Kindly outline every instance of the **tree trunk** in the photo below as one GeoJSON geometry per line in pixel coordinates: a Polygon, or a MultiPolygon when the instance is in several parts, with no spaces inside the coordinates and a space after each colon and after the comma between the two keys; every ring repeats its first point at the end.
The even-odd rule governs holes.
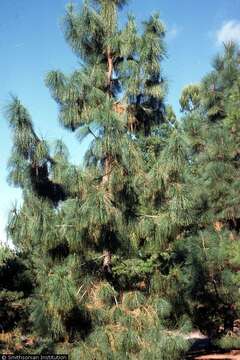
{"type": "Polygon", "coordinates": [[[103,174],[102,181],[102,185],[107,185],[109,181],[111,171],[112,163],[112,159],[110,155],[107,155],[104,161],[103,174]]]}
{"type": "MultiPolygon", "coordinates": [[[[106,156],[104,160],[103,171],[103,175],[101,183],[103,186],[108,185],[112,166],[112,158],[110,154],[106,154],[106,156]]],[[[107,67],[108,65],[107,74],[107,88],[108,86],[109,98],[111,95],[111,87],[113,68],[113,58],[112,56],[110,47],[108,47],[107,50],[107,67]]],[[[103,252],[103,268],[104,272],[109,273],[111,273],[111,253],[108,249],[104,249],[103,252]]]]}
{"type": "Polygon", "coordinates": [[[111,89],[111,84],[113,68],[113,59],[110,48],[108,46],[107,53],[108,68],[107,75],[107,84],[110,91],[111,89]]]}
{"type": "Polygon", "coordinates": [[[103,268],[104,272],[109,273],[111,273],[111,252],[108,250],[106,248],[103,252],[103,268]]]}

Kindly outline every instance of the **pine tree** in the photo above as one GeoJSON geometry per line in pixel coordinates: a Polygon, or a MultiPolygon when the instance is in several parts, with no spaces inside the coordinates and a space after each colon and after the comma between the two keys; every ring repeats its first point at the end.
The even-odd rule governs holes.
{"type": "Polygon", "coordinates": [[[20,334],[24,334],[30,330],[30,325],[28,320],[29,314],[29,295],[31,294],[33,287],[33,279],[29,271],[29,264],[24,254],[18,254],[14,251],[3,245],[0,248],[0,295],[0,327],[1,331],[0,346],[1,353],[5,350],[12,351],[16,351],[22,347],[21,343],[20,334]]]}
{"type": "Polygon", "coordinates": [[[192,181],[192,194],[197,221],[183,247],[185,253],[189,255],[187,262],[188,284],[187,294],[193,302],[191,306],[196,323],[200,323],[204,330],[212,333],[217,332],[222,328],[226,332],[233,329],[233,323],[239,315],[238,294],[238,266],[239,210],[238,174],[239,170],[238,147],[238,134],[237,127],[238,115],[237,106],[239,93],[238,89],[239,77],[239,53],[237,47],[232,43],[224,44],[224,53],[216,57],[213,64],[213,71],[204,78],[198,87],[190,88],[188,93],[185,89],[182,95],[181,104],[186,114],[183,124],[190,146],[192,181]],[[199,303],[197,311],[195,305],[199,303]]]}
{"type": "Polygon", "coordinates": [[[61,141],[57,141],[54,149],[50,149],[45,140],[39,138],[34,130],[30,115],[17,99],[13,99],[8,110],[8,119],[13,132],[13,150],[10,162],[10,181],[23,189],[23,204],[20,209],[12,209],[8,229],[15,245],[19,251],[27,253],[31,261],[29,266],[37,286],[31,297],[29,321],[41,340],[38,351],[42,352],[47,341],[54,343],[55,351],[70,353],[73,360],[81,358],[90,359],[180,359],[189,346],[180,333],[189,329],[192,323],[186,313],[184,272],[178,243],[196,222],[189,193],[189,156],[184,134],[171,107],[165,105],[166,84],[160,64],[166,54],[164,42],[165,29],[158,15],[152,15],[149,20],[143,23],[143,32],[139,33],[133,16],[129,16],[126,25],[121,28],[117,25],[118,12],[127,1],[113,0],[99,0],[84,4],[79,12],[72,5],[68,5],[64,21],[64,28],[66,40],[81,61],[81,67],[68,76],[58,71],[50,71],[45,81],[60,109],[59,121],[67,129],[75,132],[80,142],[87,136],[90,142],[83,168],[70,163],[67,150],[61,141]]]}

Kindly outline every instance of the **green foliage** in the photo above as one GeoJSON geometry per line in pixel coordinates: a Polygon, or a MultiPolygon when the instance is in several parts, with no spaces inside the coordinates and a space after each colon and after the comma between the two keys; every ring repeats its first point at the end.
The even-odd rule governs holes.
{"type": "Polygon", "coordinates": [[[201,98],[200,90],[199,86],[194,84],[191,84],[187,86],[183,89],[180,99],[180,102],[181,110],[184,111],[192,112],[193,111],[200,106],[201,98]]]}
{"type": "Polygon", "coordinates": [[[28,318],[29,310],[29,301],[28,297],[32,290],[32,279],[27,270],[27,260],[24,261],[24,256],[18,255],[13,251],[1,245],[0,250],[0,321],[1,333],[12,331],[18,323],[18,328],[25,332],[29,325],[28,318]]]}
{"type": "MultiPolygon", "coordinates": [[[[212,72],[198,84],[184,87],[180,102],[185,117],[179,122],[171,106],[165,104],[167,85],[162,72],[161,62],[166,56],[164,39],[165,29],[157,13],[144,22],[140,33],[133,15],[129,15],[125,25],[118,27],[118,13],[125,4],[125,0],[97,0],[83,3],[79,11],[71,4],[67,6],[63,27],[66,40],[81,61],[81,66],[68,76],[56,70],[49,72],[45,80],[52,96],[59,106],[59,121],[66,129],[74,131],[80,143],[87,138],[89,143],[83,167],[71,164],[67,148],[59,139],[52,148],[35,133],[30,115],[17,98],[13,98],[6,113],[13,135],[13,146],[9,166],[9,181],[22,189],[23,203],[19,208],[13,208],[9,215],[8,232],[15,246],[15,252],[0,248],[0,277],[2,281],[0,292],[1,309],[0,316],[6,329],[12,330],[15,323],[25,332],[34,331],[40,339],[34,350],[39,353],[51,350],[68,353],[71,359],[182,359],[190,344],[181,336],[195,326],[215,337],[221,328],[226,333],[233,328],[233,322],[239,316],[240,306],[238,294],[240,260],[239,253],[240,208],[239,189],[239,112],[240,82],[238,49],[234,44],[226,44],[224,53],[215,59],[212,72]],[[23,313],[13,313],[17,306],[23,313]]],[[[224,337],[219,341],[227,347],[237,344],[224,337]]]]}
{"type": "MultiPolygon", "coordinates": [[[[238,116],[236,110],[239,75],[238,49],[233,43],[225,44],[224,52],[214,60],[212,72],[204,77],[200,85],[200,102],[196,108],[185,108],[184,129],[189,140],[192,172],[194,178],[188,178],[192,184],[193,205],[198,216],[194,232],[190,233],[184,241],[184,250],[186,262],[184,272],[187,276],[186,281],[186,298],[190,306],[194,323],[201,324],[203,330],[215,336],[221,327],[226,331],[233,330],[233,322],[239,315],[239,308],[237,296],[238,290],[237,284],[239,280],[238,267],[238,260],[233,264],[239,251],[236,247],[239,239],[239,194],[237,185],[239,168],[237,150],[238,142],[237,127],[234,123],[238,116]]],[[[184,100],[185,92],[182,97],[184,100]]]]}
{"type": "Polygon", "coordinates": [[[215,344],[224,350],[239,349],[240,345],[240,339],[238,338],[240,337],[227,335],[223,337],[215,342],[215,344]]]}

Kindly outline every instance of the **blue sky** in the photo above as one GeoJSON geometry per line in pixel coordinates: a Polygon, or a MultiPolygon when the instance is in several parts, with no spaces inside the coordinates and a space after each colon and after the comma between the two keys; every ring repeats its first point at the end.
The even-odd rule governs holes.
{"type": "MultiPolygon", "coordinates": [[[[65,42],[61,27],[61,19],[63,15],[67,0],[0,0],[0,189],[1,193],[0,212],[0,240],[5,239],[4,228],[9,210],[15,201],[20,201],[20,191],[9,187],[6,180],[7,174],[7,161],[10,155],[11,143],[11,135],[4,117],[4,110],[10,98],[10,92],[18,96],[31,114],[38,134],[48,139],[51,143],[57,138],[62,138],[68,146],[74,162],[80,162],[87,145],[80,146],[72,133],[60,128],[58,121],[58,109],[44,84],[44,77],[49,70],[56,69],[69,73],[78,67],[78,60],[65,42]]],[[[169,86],[168,102],[173,105],[176,112],[180,116],[178,101],[183,86],[189,83],[198,82],[205,73],[209,71],[212,58],[221,48],[222,41],[233,39],[240,43],[240,0],[204,0],[200,1],[192,0],[132,0],[121,14],[121,22],[124,22],[125,15],[129,12],[134,13],[139,24],[153,12],[158,11],[168,31],[166,40],[168,51],[168,57],[163,64],[164,73],[168,80],[169,86]]],[[[78,5],[81,1],[74,0],[78,5]]]]}

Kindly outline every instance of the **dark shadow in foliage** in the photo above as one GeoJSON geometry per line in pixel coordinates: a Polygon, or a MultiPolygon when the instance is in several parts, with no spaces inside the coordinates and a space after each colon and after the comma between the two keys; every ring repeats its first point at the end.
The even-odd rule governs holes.
{"type": "MultiPolygon", "coordinates": [[[[117,200],[120,204],[123,203],[124,205],[121,210],[125,219],[130,222],[131,221],[136,219],[136,214],[138,211],[139,201],[138,196],[135,191],[133,187],[125,184],[122,189],[122,190],[115,194],[117,200]]],[[[128,173],[126,172],[125,176],[128,176],[128,173]]]]}
{"type": "Polygon", "coordinates": [[[237,219],[229,219],[228,222],[228,226],[230,231],[231,231],[235,230],[238,234],[240,231],[240,219],[236,218],[237,219]]]}
{"type": "Polygon", "coordinates": [[[121,244],[115,232],[111,231],[110,226],[108,225],[103,225],[101,229],[101,232],[100,241],[96,246],[96,250],[100,252],[101,252],[106,249],[113,253],[120,249],[122,244],[121,244]]]}
{"type": "Polygon", "coordinates": [[[49,254],[53,260],[61,260],[65,258],[69,255],[69,248],[67,243],[62,243],[48,251],[49,254]]]}
{"type": "Polygon", "coordinates": [[[50,180],[49,181],[48,167],[46,162],[44,165],[40,166],[32,166],[31,168],[30,175],[32,186],[34,191],[39,197],[44,198],[51,200],[54,205],[57,206],[59,202],[59,201],[63,201],[66,199],[67,195],[62,185],[55,183],[50,180]]]}
{"type": "Polygon", "coordinates": [[[68,315],[67,319],[65,320],[65,324],[66,328],[69,338],[69,342],[73,342],[78,340],[85,339],[90,333],[93,330],[92,325],[91,318],[87,311],[81,308],[75,307],[74,307],[68,315]]]}
{"type": "Polygon", "coordinates": [[[154,208],[158,209],[162,209],[161,208],[165,200],[165,196],[161,190],[157,190],[159,191],[156,191],[154,198],[154,200],[153,204],[154,208]]]}
{"type": "Polygon", "coordinates": [[[20,257],[13,257],[15,258],[8,259],[4,266],[3,265],[0,269],[0,288],[1,290],[5,289],[11,291],[17,291],[21,290],[23,292],[24,296],[28,296],[32,291],[33,289],[33,285],[26,272],[28,270],[27,269],[20,257]]]}
{"type": "Polygon", "coordinates": [[[18,324],[19,324],[23,316],[26,315],[22,310],[23,310],[21,306],[16,307],[15,303],[16,304],[22,301],[23,295],[23,294],[15,292],[5,292],[1,291],[0,294],[0,328],[2,332],[7,332],[13,330],[17,323],[18,324]]]}
{"type": "Polygon", "coordinates": [[[26,304],[26,298],[30,295],[33,290],[33,284],[30,278],[27,273],[27,269],[20,257],[15,257],[7,260],[5,264],[0,268],[0,325],[1,331],[11,331],[17,324],[25,330],[26,330],[28,323],[28,316],[26,304]]]}

